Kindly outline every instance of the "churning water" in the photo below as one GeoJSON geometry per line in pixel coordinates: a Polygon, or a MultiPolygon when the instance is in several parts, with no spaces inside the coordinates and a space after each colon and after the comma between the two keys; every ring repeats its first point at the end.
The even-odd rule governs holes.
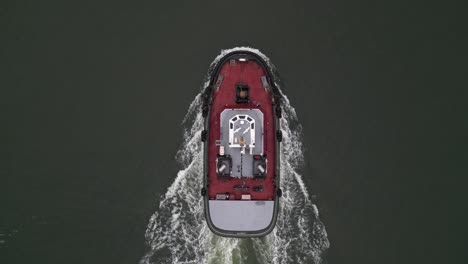
{"type": "MultiPolygon", "coordinates": [[[[161,198],[158,210],[154,213],[150,220],[145,234],[149,249],[140,262],[141,264],[154,263],[274,263],[323,263],[322,254],[329,246],[326,230],[319,218],[317,207],[311,202],[307,189],[298,171],[303,163],[303,149],[301,141],[301,126],[298,121],[294,108],[290,105],[289,100],[283,94],[283,117],[281,121],[281,129],[283,133],[283,140],[281,148],[281,164],[280,185],[283,191],[283,196],[280,200],[280,208],[276,228],[268,235],[262,238],[242,239],[220,237],[211,233],[206,224],[204,217],[203,199],[200,195],[200,190],[203,184],[203,148],[199,133],[203,130],[203,119],[200,111],[202,102],[200,93],[193,100],[183,121],[184,127],[183,143],[176,156],[183,169],[179,171],[174,181],[167,191],[161,198]]],[[[219,59],[227,53],[237,49],[247,49],[261,55],[270,65],[274,69],[267,58],[257,50],[249,48],[236,48],[224,51],[211,63],[210,72],[219,59]]],[[[280,89],[280,82],[279,78],[275,75],[275,82],[280,89]]]]}

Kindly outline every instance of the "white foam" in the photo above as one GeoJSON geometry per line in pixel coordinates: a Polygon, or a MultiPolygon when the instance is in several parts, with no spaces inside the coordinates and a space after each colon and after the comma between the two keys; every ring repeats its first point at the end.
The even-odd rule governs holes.
{"type": "MultiPolygon", "coordinates": [[[[203,128],[203,119],[200,112],[202,102],[200,93],[192,102],[182,123],[185,125],[183,143],[176,156],[177,160],[183,167],[165,194],[161,196],[159,207],[150,219],[145,236],[149,249],[139,263],[246,263],[249,258],[254,258],[261,263],[322,263],[322,253],[330,246],[324,226],[318,217],[318,209],[309,199],[307,188],[301,176],[297,171],[303,165],[303,149],[301,139],[302,128],[298,122],[296,113],[286,96],[283,101],[283,117],[281,123],[281,129],[283,133],[283,142],[281,150],[281,177],[280,184],[283,191],[283,196],[280,200],[280,209],[276,228],[267,237],[252,239],[246,239],[224,238],[213,235],[206,225],[203,208],[203,200],[199,193],[200,189],[203,184],[202,145],[200,139],[200,132],[203,128]]],[[[246,50],[257,53],[274,69],[267,57],[258,50],[247,47],[239,47],[234,49],[224,50],[213,62],[210,69],[227,53],[237,50],[246,50]]],[[[280,82],[276,75],[274,82],[279,88],[280,82]]],[[[208,85],[207,80],[202,89],[208,85]]]]}

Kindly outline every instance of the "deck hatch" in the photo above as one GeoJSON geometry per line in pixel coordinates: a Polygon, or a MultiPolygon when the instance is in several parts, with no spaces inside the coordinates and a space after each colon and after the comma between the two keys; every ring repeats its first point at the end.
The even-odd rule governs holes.
{"type": "Polygon", "coordinates": [[[249,102],[249,88],[246,84],[238,83],[236,86],[236,103],[240,103],[244,104],[249,102]]]}

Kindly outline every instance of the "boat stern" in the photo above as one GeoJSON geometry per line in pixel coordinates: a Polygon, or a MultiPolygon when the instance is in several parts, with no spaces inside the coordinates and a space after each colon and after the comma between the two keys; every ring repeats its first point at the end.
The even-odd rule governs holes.
{"type": "Polygon", "coordinates": [[[261,201],[225,200],[210,200],[206,199],[206,217],[208,225],[212,232],[220,236],[235,237],[252,237],[263,236],[272,231],[276,223],[277,209],[277,205],[276,201],[261,201]]]}

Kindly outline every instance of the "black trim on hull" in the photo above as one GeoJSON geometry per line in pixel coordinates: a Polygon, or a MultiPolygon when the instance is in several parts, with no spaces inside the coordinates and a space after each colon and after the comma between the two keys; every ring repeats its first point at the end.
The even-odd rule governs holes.
{"type": "MultiPolygon", "coordinates": [[[[221,68],[228,60],[242,58],[253,59],[263,67],[267,75],[266,77],[273,94],[273,110],[277,109],[280,105],[282,96],[279,90],[276,86],[272,68],[268,64],[261,56],[253,52],[246,50],[238,50],[229,53],[222,57],[215,65],[211,65],[209,73],[210,77],[208,86],[204,89],[202,98],[203,102],[201,111],[204,118],[204,137],[209,139],[209,114],[211,110],[211,103],[213,88],[217,77],[221,68]]],[[[206,221],[208,226],[213,233],[220,236],[242,238],[259,237],[267,235],[275,228],[279,209],[279,198],[282,192],[279,185],[280,169],[280,143],[276,138],[275,143],[275,173],[274,182],[276,186],[276,192],[274,203],[273,216],[269,225],[264,229],[256,231],[232,231],[219,229],[212,223],[209,210],[209,196],[203,194],[205,215],[206,221]]],[[[202,190],[205,190],[205,194],[209,184],[208,173],[208,156],[207,139],[203,144],[203,169],[204,185],[202,190]]],[[[281,111],[278,115],[278,110],[275,110],[274,121],[275,131],[279,131],[280,127],[279,118],[281,118],[281,111]]]]}

